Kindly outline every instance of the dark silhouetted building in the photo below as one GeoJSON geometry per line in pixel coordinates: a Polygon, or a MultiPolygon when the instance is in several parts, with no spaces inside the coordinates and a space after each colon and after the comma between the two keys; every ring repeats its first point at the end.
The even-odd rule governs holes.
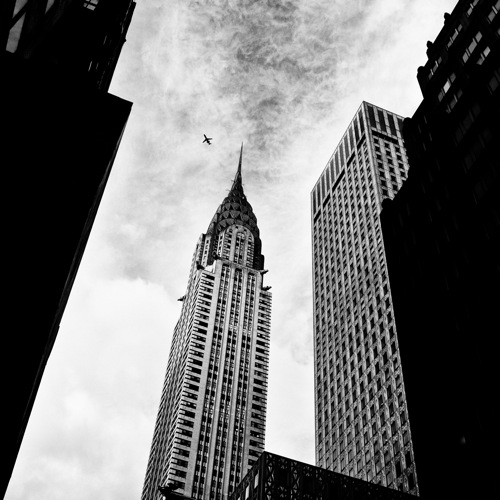
{"type": "Polygon", "coordinates": [[[243,191],[240,154],[239,167],[230,191],[217,210],[205,234],[200,235],[194,253],[186,293],[182,298],[182,310],[174,332],[142,496],[142,500],[160,500],[159,486],[176,485],[176,492],[192,498],[208,500],[227,498],[227,493],[234,488],[264,449],[271,304],[270,287],[263,287],[264,263],[256,217],[243,191]]]}
{"type": "Polygon", "coordinates": [[[500,495],[498,484],[499,457],[498,416],[494,399],[498,391],[497,355],[500,297],[500,1],[459,1],[451,14],[445,14],[444,26],[433,43],[428,42],[428,62],[418,70],[418,79],[423,95],[423,101],[411,119],[405,120],[403,131],[410,162],[409,176],[395,198],[384,202],[381,216],[407,397],[410,408],[415,459],[418,466],[420,492],[423,499],[461,498],[494,498],[500,495]]]}
{"type": "Polygon", "coordinates": [[[402,117],[363,101],[311,193],[313,256],[314,344],[316,422],[316,464],[321,467],[354,477],[415,494],[418,490],[409,419],[398,347],[398,342],[379,214],[383,199],[394,197],[406,178],[408,165],[401,132],[402,117]]]}
{"type": "Polygon", "coordinates": [[[274,500],[283,499],[306,500],[363,500],[367,499],[388,500],[408,500],[416,498],[409,494],[354,478],[335,472],[296,461],[274,454],[264,452],[234,491],[229,495],[228,500],[274,500]]]}
{"type": "Polygon", "coordinates": [[[0,493],[4,495],[19,449],[46,363],[57,335],[59,325],[131,108],[131,103],[114,96],[107,92],[135,5],[131,0],[57,0],[23,1],[5,0],[0,7],[0,35],[4,49],[0,65],[2,143],[0,152],[3,171],[5,227],[3,231],[6,251],[5,268],[4,320],[8,319],[2,346],[4,358],[2,380],[3,423],[2,454],[4,461],[1,474],[0,493]]]}

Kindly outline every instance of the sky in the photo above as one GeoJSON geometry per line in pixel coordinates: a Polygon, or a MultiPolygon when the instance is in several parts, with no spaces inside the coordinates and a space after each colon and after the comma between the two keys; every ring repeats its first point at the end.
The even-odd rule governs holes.
{"type": "Polygon", "coordinates": [[[6,497],[10,500],[140,499],[174,325],[179,315],[194,247],[232,184],[243,142],[243,186],[258,219],[266,268],[265,285],[272,286],[273,299],[266,439],[266,450],[314,465],[314,412],[310,192],[363,99],[406,117],[412,115],[422,100],[415,73],[426,61],[426,41],[435,39],[443,24],[443,13],[452,11],[456,0],[169,0],[138,0],[110,91],[134,104],[37,397],[6,497]],[[204,134],[214,139],[212,145],[202,144],[204,134]]]}

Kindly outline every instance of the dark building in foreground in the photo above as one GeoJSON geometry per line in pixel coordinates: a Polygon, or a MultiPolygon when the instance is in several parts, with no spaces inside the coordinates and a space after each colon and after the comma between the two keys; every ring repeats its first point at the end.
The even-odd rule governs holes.
{"type": "Polygon", "coordinates": [[[445,14],[444,26],[433,43],[428,43],[428,61],[417,73],[424,99],[412,118],[405,121],[403,132],[410,163],[409,176],[394,199],[385,201],[381,215],[407,398],[410,407],[415,458],[418,465],[421,498],[494,498],[500,495],[498,483],[499,458],[498,415],[495,409],[495,396],[498,392],[497,354],[500,296],[500,36],[500,1],[459,1],[452,14],[445,14]]]}
{"type": "Polygon", "coordinates": [[[232,500],[274,500],[283,499],[306,500],[402,500],[416,498],[409,494],[354,478],[339,473],[296,461],[274,454],[264,452],[252,468],[228,498],[232,500]]]}
{"type": "Polygon", "coordinates": [[[1,495],[5,493],[46,363],[57,335],[59,325],[131,108],[131,103],[107,93],[135,4],[130,0],[6,1],[2,2],[0,14],[0,32],[3,48],[0,64],[1,79],[0,88],[2,134],[0,156],[2,165],[5,224],[3,230],[6,253],[4,279],[4,318],[3,355],[8,362],[2,363],[2,401],[3,405],[1,495]]]}

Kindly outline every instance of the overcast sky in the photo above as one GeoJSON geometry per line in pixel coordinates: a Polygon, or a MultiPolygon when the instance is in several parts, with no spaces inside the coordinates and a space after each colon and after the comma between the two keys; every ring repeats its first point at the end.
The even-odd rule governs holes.
{"type": "Polygon", "coordinates": [[[140,499],[173,329],[179,314],[195,244],[228,191],[236,171],[240,146],[244,142],[243,177],[245,192],[257,215],[268,273],[264,284],[272,286],[273,300],[266,450],[314,464],[314,422],[310,216],[309,193],[363,99],[404,116],[411,116],[422,99],[416,79],[417,67],[426,63],[426,40],[434,40],[443,24],[443,13],[452,11],[456,0],[209,0],[138,0],[110,92],[133,102],[133,108],[57,338],[42,381],[6,498],[10,500],[140,499]],[[204,132],[214,140],[211,146],[202,143],[204,132]]]}

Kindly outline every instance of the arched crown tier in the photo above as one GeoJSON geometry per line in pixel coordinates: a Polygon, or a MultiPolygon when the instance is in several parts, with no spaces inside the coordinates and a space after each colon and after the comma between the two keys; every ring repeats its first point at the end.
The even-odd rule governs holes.
{"type": "Polygon", "coordinates": [[[211,248],[209,253],[208,264],[211,264],[216,256],[216,249],[214,244],[218,239],[219,234],[232,225],[238,225],[246,227],[253,235],[255,244],[254,251],[253,268],[259,270],[263,269],[264,262],[264,258],[261,253],[261,241],[259,235],[259,230],[257,224],[257,219],[249,202],[248,202],[243,190],[241,169],[242,165],[242,161],[243,143],[240,152],[239,162],[236,174],[230,191],[217,210],[211,221],[206,234],[211,236],[211,248]]]}

